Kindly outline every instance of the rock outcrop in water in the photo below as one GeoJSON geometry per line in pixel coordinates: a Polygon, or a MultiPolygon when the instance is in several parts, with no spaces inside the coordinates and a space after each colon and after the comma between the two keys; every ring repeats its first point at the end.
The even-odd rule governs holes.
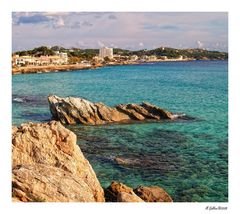
{"type": "Polygon", "coordinates": [[[156,186],[140,186],[135,189],[133,189],[129,187],[124,184],[113,181],[110,185],[109,187],[104,190],[106,202],[173,202],[172,198],[171,198],[165,190],[160,187],[156,186]]]}
{"type": "Polygon", "coordinates": [[[29,201],[68,202],[72,201],[89,202],[104,202],[104,192],[90,164],[83,155],[80,149],[76,144],[76,135],[72,132],[62,126],[60,122],[52,121],[48,123],[36,124],[31,123],[23,124],[19,127],[13,127],[12,140],[12,165],[13,169],[12,182],[12,195],[14,201],[29,201]]]}
{"type": "Polygon", "coordinates": [[[143,186],[139,186],[138,188],[134,189],[135,194],[139,196],[140,198],[146,202],[173,202],[172,198],[169,195],[163,188],[156,186],[151,186],[147,187],[143,186]]]}
{"type": "Polygon", "coordinates": [[[144,101],[142,104],[121,104],[114,107],[110,107],[102,103],[93,103],[87,100],[80,98],[76,98],[72,97],[62,98],[52,95],[51,94],[48,98],[50,109],[53,119],[58,120],[64,124],[76,124],[95,125],[113,123],[122,123],[134,121],[155,120],[155,121],[162,120],[171,120],[176,118],[173,114],[165,110],[144,101]]]}
{"type": "Polygon", "coordinates": [[[133,189],[121,183],[119,183],[115,181],[113,181],[110,185],[109,187],[104,190],[105,192],[105,196],[106,202],[145,202],[140,198],[134,193],[133,189]]]}

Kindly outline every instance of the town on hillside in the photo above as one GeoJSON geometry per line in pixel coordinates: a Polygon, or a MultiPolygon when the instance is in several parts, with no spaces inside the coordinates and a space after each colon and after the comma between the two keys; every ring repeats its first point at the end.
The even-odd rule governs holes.
{"type": "Polygon", "coordinates": [[[43,72],[48,72],[53,70],[57,71],[62,70],[70,70],[92,68],[108,65],[137,64],[149,62],[172,61],[206,60],[225,60],[228,58],[228,54],[224,52],[210,51],[203,49],[178,49],[162,47],[152,50],[143,50],[133,51],[121,49],[115,49],[107,47],[102,47],[99,49],[79,49],[77,48],[67,49],[58,46],[50,47],[42,46],[40,47],[25,51],[18,51],[12,54],[12,63],[13,73],[43,72]]]}

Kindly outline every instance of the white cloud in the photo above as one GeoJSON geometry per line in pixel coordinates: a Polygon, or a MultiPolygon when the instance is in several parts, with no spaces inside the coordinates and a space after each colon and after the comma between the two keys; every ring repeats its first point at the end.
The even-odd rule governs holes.
{"type": "Polygon", "coordinates": [[[200,41],[197,41],[198,48],[203,48],[204,44],[200,41]]]}
{"type": "Polygon", "coordinates": [[[56,28],[64,27],[65,26],[65,22],[64,22],[63,18],[59,17],[61,18],[56,19],[56,21],[55,21],[53,26],[56,28]]]}
{"type": "Polygon", "coordinates": [[[109,45],[113,48],[118,48],[118,45],[112,43],[112,44],[109,45]]]}
{"type": "Polygon", "coordinates": [[[13,23],[19,23],[19,20],[22,21],[20,25],[13,24],[13,49],[19,44],[27,47],[36,45],[37,41],[51,45],[57,44],[57,42],[70,43],[74,46],[80,38],[84,42],[91,47],[96,48],[113,44],[121,48],[128,47],[134,49],[151,48],[154,46],[166,46],[178,48],[181,47],[191,48],[195,47],[204,48],[208,47],[221,48],[227,47],[227,17],[226,13],[168,13],[155,12],[151,13],[138,12],[134,13],[130,12],[118,12],[114,13],[96,12],[91,12],[59,13],[55,12],[47,13],[34,13],[13,13],[13,23]],[[170,31],[157,28],[154,31],[154,26],[163,26],[178,26],[170,31]],[[115,15],[117,19],[109,19],[109,15],[115,15]],[[217,46],[215,42],[219,42],[221,45],[217,46]],[[20,19],[22,16],[28,18],[20,19]]]}
{"type": "Polygon", "coordinates": [[[98,46],[103,47],[106,45],[102,42],[100,41],[96,42],[98,43],[98,46]]]}

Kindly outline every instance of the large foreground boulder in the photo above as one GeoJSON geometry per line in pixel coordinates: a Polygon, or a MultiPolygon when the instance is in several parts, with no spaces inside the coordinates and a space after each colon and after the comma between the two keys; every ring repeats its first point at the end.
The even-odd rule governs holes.
{"type": "Polygon", "coordinates": [[[121,123],[134,121],[153,120],[157,121],[160,120],[171,120],[176,118],[172,113],[153,105],[149,103],[144,102],[141,104],[121,104],[114,107],[110,107],[102,103],[93,103],[87,100],[80,98],[69,97],[65,98],[61,98],[51,94],[48,98],[50,109],[53,119],[58,120],[64,124],[76,124],[95,125],[111,123],[121,123]]]}
{"type": "Polygon", "coordinates": [[[53,202],[57,201],[60,202],[96,202],[93,192],[86,182],[84,182],[78,176],[59,168],[43,164],[35,164],[33,165],[20,165],[14,168],[13,169],[12,186],[13,184],[13,198],[17,201],[23,201],[46,202],[44,201],[53,202]]]}
{"type": "Polygon", "coordinates": [[[76,136],[74,133],[62,126],[60,122],[52,121],[48,123],[37,124],[29,123],[23,124],[19,127],[13,127],[12,141],[12,145],[13,189],[13,201],[81,201],[83,202],[90,201],[102,202],[105,201],[103,190],[89,162],[83,155],[80,149],[76,144],[76,136]]]}

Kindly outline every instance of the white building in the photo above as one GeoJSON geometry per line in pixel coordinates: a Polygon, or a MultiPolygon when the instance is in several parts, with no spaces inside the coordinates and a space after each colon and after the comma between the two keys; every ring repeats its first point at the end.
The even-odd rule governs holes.
{"type": "Polygon", "coordinates": [[[133,61],[137,61],[138,60],[138,56],[136,55],[132,55],[131,57],[130,55],[130,60],[133,61]]]}
{"type": "Polygon", "coordinates": [[[148,61],[156,61],[157,59],[158,58],[154,55],[150,55],[152,56],[149,56],[148,61]]]}
{"type": "Polygon", "coordinates": [[[103,60],[103,58],[99,56],[94,56],[93,59],[96,63],[102,62],[103,60]]]}
{"type": "Polygon", "coordinates": [[[38,57],[28,56],[24,56],[14,55],[12,58],[12,65],[15,66],[25,66],[48,65],[56,65],[67,64],[68,62],[68,58],[67,53],[60,53],[59,52],[55,54],[57,55],[51,56],[42,56],[38,57]]]}
{"type": "Polygon", "coordinates": [[[140,60],[140,61],[144,62],[149,60],[149,56],[145,55],[143,55],[140,60]]]}
{"type": "Polygon", "coordinates": [[[113,57],[113,48],[101,47],[99,51],[99,57],[102,58],[108,57],[110,59],[114,58],[113,57]]]}
{"type": "Polygon", "coordinates": [[[67,53],[56,51],[55,50],[55,55],[59,57],[60,59],[59,60],[59,64],[67,64],[68,62],[68,57],[67,53]]]}
{"type": "Polygon", "coordinates": [[[179,60],[183,60],[183,56],[181,54],[178,59],[179,60]]]}
{"type": "Polygon", "coordinates": [[[18,66],[33,65],[34,65],[35,59],[34,57],[28,56],[23,56],[15,55],[13,58],[13,64],[18,66]]]}

